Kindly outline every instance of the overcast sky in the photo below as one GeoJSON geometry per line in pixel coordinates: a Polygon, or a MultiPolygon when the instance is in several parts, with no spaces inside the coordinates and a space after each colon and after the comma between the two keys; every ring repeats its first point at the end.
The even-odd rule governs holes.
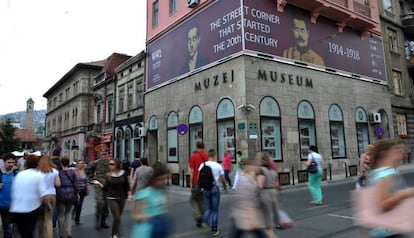
{"type": "Polygon", "coordinates": [[[144,50],[145,45],[146,13],[146,0],[0,0],[0,7],[0,114],[26,110],[26,101],[31,97],[35,102],[35,110],[46,109],[46,99],[41,96],[49,89],[66,73],[77,63],[95,61],[107,58],[114,52],[126,54],[133,56],[144,50]]]}

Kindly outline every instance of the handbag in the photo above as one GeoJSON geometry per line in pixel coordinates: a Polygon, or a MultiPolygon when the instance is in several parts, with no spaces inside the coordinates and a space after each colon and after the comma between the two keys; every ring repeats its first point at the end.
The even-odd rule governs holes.
{"type": "Polygon", "coordinates": [[[356,218],[355,223],[359,226],[369,228],[381,228],[396,232],[403,234],[406,234],[414,232],[414,213],[412,212],[414,208],[414,197],[407,198],[400,202],[400,203],[390,210],[385,212],[381,210],[378,197],[378,193],[376,185],[371,187],[363,187],[358,190],[352,191],[351,196],[352,208],[356,218]]]}

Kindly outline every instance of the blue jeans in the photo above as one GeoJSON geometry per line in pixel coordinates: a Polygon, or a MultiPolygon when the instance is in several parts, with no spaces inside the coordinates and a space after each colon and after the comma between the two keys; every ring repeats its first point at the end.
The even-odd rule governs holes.
{"type": "Polygon", "coordinates": [[[232,171],[228,170],[224,170],[224,175],[225,179],[229,185],[229,188],[232,188],[232,183],[230,177],[230,172],[232,171]]]}
{"type": "Polygon", "coordinates": [[[208,223],[210,219],[210,215],[212,220],[211,227],[212,231],[216,231],[218,226],[219,209],[220,195],[219,187],[218,186],[214,186],[209,190],[205,190],[203,191],[204,201],[206,209],[203,216],[203,222],[208,223]]]}
{"type": "Polygon", "coordinates": [[[10,214],[8,210],[9,210],[9,207],[1,207],[0,209],[0,213],[2,222],[3,232],[3,238],[12,238],[13,234],[13,230],[14,228],[13,223],[9,223],[9,218],[10,214]]]}

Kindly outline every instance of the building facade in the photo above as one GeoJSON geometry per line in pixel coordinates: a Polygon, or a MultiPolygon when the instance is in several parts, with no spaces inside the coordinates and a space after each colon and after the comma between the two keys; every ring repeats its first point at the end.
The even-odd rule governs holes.
{"type": "Polygon", "coordinates": [[[148,0],[148,14],[152,17],[147,26],[147,49],[145,111],[144,121],[148,130],[146,152],[149,157],[157,155],[158,160],[167,163],[173,173],[187,172],[188,160],[198,140],[204,141],[207,149],[212,148],[218,150],[218,160],[221,161],[225,150],[230,150],[234,161],[236,151],[241,150],[246,156],[253,157],[259,151],[268,151],[281,170],[304,169],[309,146],[317,145],[326,161],[335,170],[343,170],[345,164],[356,164],[360,155],[368,144],[379,138],[385,138],[393,135],[391,103],[389,97],[384,61],[383,48],[376,1],[276,1],[242,1],[231,0],[221,1],[202,1],[194,5],[182,3],[175,7],[161,8],[167,1],[148,0]],[[166,20],[168,9],[176,9],[177,19],[166,20]]]}
{"type": "Polygon", "coordinates": [[[93,107],[94,109],[94,95],[92,89],[93,80],[101,71],[106,61],[98,61],[100,62],[82,63],[78,63],[69,71],[43,95],[47,100],[46,126],[45,145],[44,151],[50,155],[55,148],[60,147],[62,150],[62,156],[69,156],[72,162],[80,158],[87,160],[86,141],[88,126],[92,125],[94,120],[93,107]]]}
{"type": "Polygon", "coordinates": [[[412,1],[401,1],[379,0],[379,10],[381,22],[381,26],[384,37],[384,49],[387,68],[387,74],[389,85],[389,89],[391,100],[393,124],[395,135],[402,139],[405,144],[411,159],[414,139],[414,127],[413,96],[413,81],[414,71],[412,71],[414,47],[414,12],[414,5],[412,1]]]}
{"type": "Polygon", "coordinates": [[[122,161],[132,161],[139,156],[144,156],[143,152],[145,136],[146,136],[143,119],[144,111],[144,85],[145,53],[141,51],[140,53],[121,64],[116,69],[116,75],[117,77],[115,86],[114,113],[114,156],[122,161]]]}

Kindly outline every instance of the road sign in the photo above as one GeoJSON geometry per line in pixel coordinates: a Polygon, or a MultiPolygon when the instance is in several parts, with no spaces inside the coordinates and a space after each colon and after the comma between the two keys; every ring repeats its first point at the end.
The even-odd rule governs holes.
{"type": "Polygon", "coordinates": [[[180,124],[177,128],[178,134],[182,135],[182,136],[186,134],[187,133],[189,129],[187,125],[185,124],[180,124]]]}

